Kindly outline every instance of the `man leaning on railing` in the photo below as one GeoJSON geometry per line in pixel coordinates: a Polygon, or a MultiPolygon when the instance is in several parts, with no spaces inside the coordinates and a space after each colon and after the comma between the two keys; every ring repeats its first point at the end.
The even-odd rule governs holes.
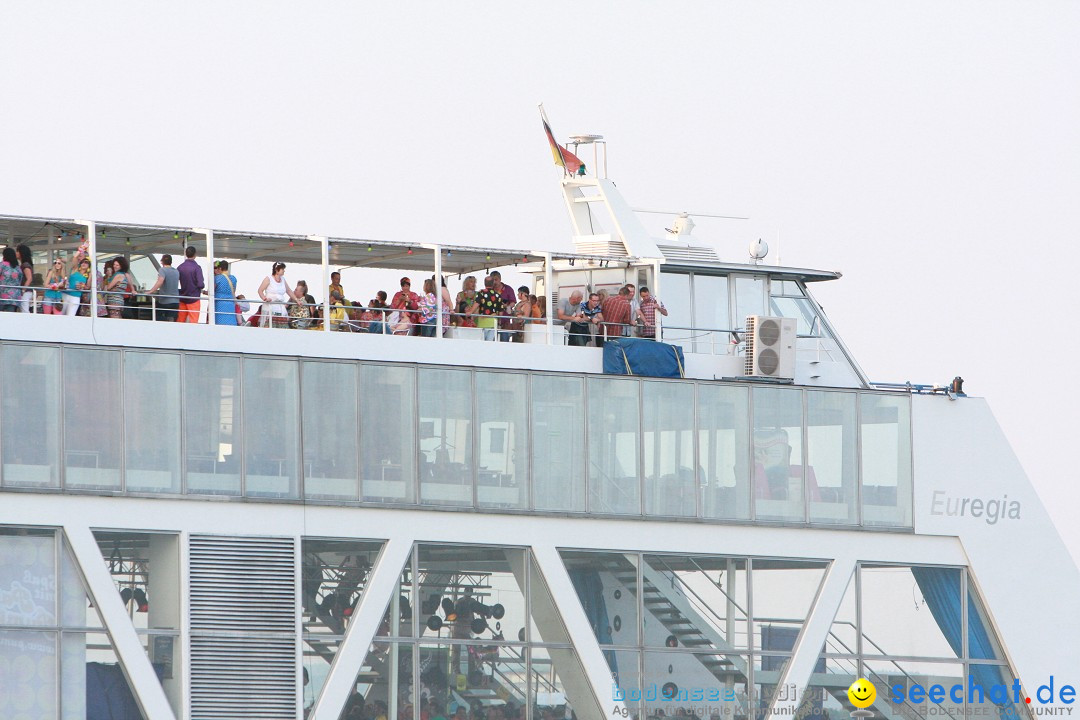
{"type": "Polygon", "coordinates": [[[557,312],[557,318],[561,323],[566,325],[569,336],[568,341],[569,346],[585,346],[589,338],[589,324],[583,312],[581,303],[583,295],[580,291],[574,290],[568,298],[561,299],[557,312]]]}
{"type": "Polygon", "coordinates": [[[148,290],[148,294],[157,294],[155,319],[159,321],[172,322],[176,321],[179,308],[179,286],[180,278],[179,271],[172,267],[173,257],[169,254],[165,254],[160,258],[161,267],[158,273],[158,277],[153,286],[148,290]]]}
{"type": "Polygon", "coordinates": [[[630,335],[631,307],[629,300],[630,292],[627,287],[621,287],[617,294],[608,298],[602,306],[602,311],[606,336],[610,338],[630,335]]]}

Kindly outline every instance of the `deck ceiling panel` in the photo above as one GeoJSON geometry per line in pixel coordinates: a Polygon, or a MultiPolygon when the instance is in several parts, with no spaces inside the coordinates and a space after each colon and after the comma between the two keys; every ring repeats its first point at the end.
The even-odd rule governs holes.
{"type": "MultiPolygon", "coordinates": [[[[359,238],[330,237],[328,241],[330,264],[334,269],[370,268],[422,273],[433,271],[435,264],[434,251],[437,246],[442,252],[441,264],[444,274],[464,274],[516,266],[521,271],[543,271],[543,253],[536,251],[427,243],[411,243],[359,238]]],[[[171,253],[180,256],[187,246],[194,246],[201,257],[207,254],[207,239],[204,233],[191,228],[106,221],[96,221],[97,234],[96,243],[99,256],[118,254],[130,255],[171,253]]],[[[244,260],[321,265],[322,249],[318,238],[301,235],[225,230],[214,230],[214,257],[235,261],[244,260]]],[[[86,226],[73,220],[0,215],[0,243],[23,242],[37,250],[75,251],[85,238],[86,226]]],[[[568,252],[553,252],[553,260],[602,263],[615,261],[611,257],[568,252]]],[[[641,261],[635,258],[619,257],[617,262],[635,264],[641,261]]]]}

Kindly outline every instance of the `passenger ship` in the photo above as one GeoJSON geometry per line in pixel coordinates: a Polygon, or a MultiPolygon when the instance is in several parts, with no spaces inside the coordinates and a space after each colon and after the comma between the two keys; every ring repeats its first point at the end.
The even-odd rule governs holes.
{"type": "Polygon", "coordinates": [[[861,676],[878,689],[871,714],[890,720],[999,714],[1015,718],[1072,710],[1067,687],[1080,679],[1080,575],[986,404],[960,387],[872,383],[810,292],[815,284],[840,279],[837,272],[771,265],[756,244],[750,257],[729,257],[691,236],[692,218],[680,215],[663,238],[652,237],[606,173],[602,137],[578,136],[577,149],[593,150],[593,169],[560,177],[576,251],[486,248],[10,216],[0,218],[1,242],[29,245],[41,264],[85,246],[97,265],[119,253],[131,258],[136,275],[152,277],[161,254],[194,246],[209,279],[212,260],[280,260],[319,267],[325,289],[331,268],[385,269],[454,279],[499,268],[528,274],[551,307],[574,291],[647,285],[666,305],[657,348],[681,348],[677,377],[605,373],[604,349],[566,346],[566,330],[549,319],[529,326],[524,343],[482,343],[457,327],[430,339],[312,330],[262,330],[189,324],[9,313],[0,316],[0,367],[5,378],[0,426],[0,718],[284,719],[513,720],[652,718],[691,714],[713,718],[844,717],[853,709],[845,690],[861,676]]]}

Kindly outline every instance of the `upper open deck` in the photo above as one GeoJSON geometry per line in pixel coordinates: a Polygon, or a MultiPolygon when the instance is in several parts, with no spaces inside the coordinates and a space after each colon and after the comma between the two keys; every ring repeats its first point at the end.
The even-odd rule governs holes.
{"type": "MultiPolygon", "coordinates": [[[[700,247],[655,245],[654,257],[632,257],[590,239],[578,239],[578,246],[597,253],[515,250],[435,244],[414,244],[364,239],[246,232],[0,215],[0,244],[27,247],[33,260],[34,281],[20,289],[31,315],[65,306],[65,297],[86,316],[84,324],[59,331],[59,326],[27,327],[28,338],[110,337],[109,342],[123,344],[134,333],[144,336],[147,327],[114,327],[115,319],[103,317],[110,302],[136,306],[127,311],[138,319],[162,319],[181,298],[153,291],[166,254],[176,268],[191,247],[206,283],[197,318],[201,330],[233,318],[225,294],[215,295],[215,261],[230,262],[231,293],[243,296],[240,321],[257,325],[267,306],[258,296],[261,278],[270,275],[270,262],[288,262],[286,281],[305,276],[311,319],[298,322],[310,330],[301,338],[306,356],[340,357],[343,336],[350,338],[348,356],[365,357],[360,335],[376,328],[392,335],[390,320],[391,309],[372,309],[370,300],[381,289],[390,303],[399,289],[399,275],[413,278],[412,291],[420,295],[426,278],[442,277],[452,313],[434,313],[431,344],[416,336],[416,327],[390,352],[395,359],[423,362],[457,362],[459,358],[483,357],[489,365],[541,369],[600,372],[601,358],[590,337],[586,347],[568,346],[568,326],[558,319],[559,303],[577,293],[614,296],[625,284],[648,289],[663,304],[666,314],[655,312],[655,338],[680,346],[686,354],[685,376],[704,380],[745,375],[746,317],[753,315],[787,316],[797,321],[794,384],[824,387],[868,387],[869,383],[809,292],[808,284],[840,277],[836,272],[721,261],[700,247]],[[460,301],[471,284],[482,290],[484,275],[500,270],[510,288],[528,287],[538,310],[518,325],[517,339],[531,347],[527,355],[467,341],[485,337],[460,301]],[[109,279],[106,269],[118,257],[124,258],[134,279],[133,298],[126,301],[104,291],[109,279]],[[87,256],[95,269],[81,293],[58,288],[50,270],[59,260],[61,280],[71,286],[76,259],[87,256]],[[340,311],[328,302],[333,273],[340,273],[347,295],[340,311]],[[557,352],[541,352],[536,346],[558,348],[557,352]]],[[[282,353],[298,339],[250,334],[245,327],[241,346],[252,352],[282,353]]],[[[230,347],[235,339],[209,332],[199,337],[172,328],[178,347],[230,347]]],[[[633,328],[598,325],[600,334],[636,333],[633,328]]],[[[630,297],[636,310],[638,294],[630,297]]]]}

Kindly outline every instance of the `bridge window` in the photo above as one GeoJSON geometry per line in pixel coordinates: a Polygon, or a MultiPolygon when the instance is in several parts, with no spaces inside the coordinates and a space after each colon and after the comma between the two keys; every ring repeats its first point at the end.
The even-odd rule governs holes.
{"type": "Polygon", "coordinates": [[[292,361],[249,357],[244,359],[243,414],[247,437],[245,445],[246,495],[282,498],[297,498],[299,485],[298,468],[300,428],[298,365],[292,361]]]}
{"type": "Polygon", "coordinates": [[[184,358],[184,380],[185,396],[199,400],[185,404],[186,479],[188,493],[241,495],[241,471],[242,437],[240,422],[240,365],[237,357],[191,354],[184,358]]]}

